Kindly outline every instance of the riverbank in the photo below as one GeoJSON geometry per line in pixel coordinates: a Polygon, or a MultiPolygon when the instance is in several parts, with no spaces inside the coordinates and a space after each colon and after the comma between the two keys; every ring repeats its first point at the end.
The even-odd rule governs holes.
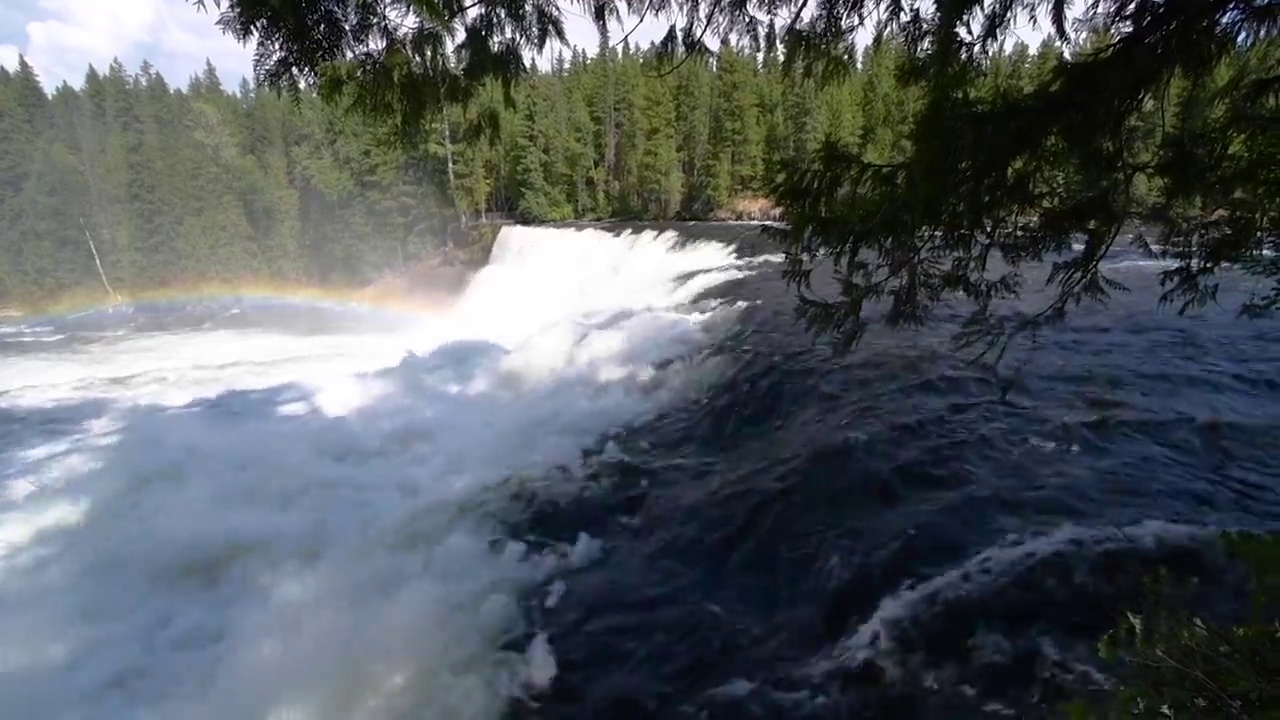
{"type": "MultiPolygon", "coordinates": [[[[11,301],[0,308],[0,318],[71,313],[128,304],[214,297],[284,297],[321,302],[343,302],[367,304],[413,312],[438,311],[464,290],[472,275],[487,263],[495,239],[506,223],[477,222],[468,227],[466,235],[427,257],[400,267],[389,268],[374,282],[358,284],[319,284],[250,276],[234,280],[178,282],[162,287],[138,289],[121,288],[119,298],[106,295],[100,285],[90,285],[29,303],[11,301]]],[[[708,220],[678,220],[651,224],[661,226],[772,223],[781,215],[772,204],[761,198],[740,198],[708,220]]],[[[566,227],[583,226],[624,226],[634,222],[619,218],[603,220],[579,220],[556,223],[532,223],[528,224],[566,227]]]]}
{"type": "Polygon", "coordinates": [[[743,196],[730,201],[725,207],[715,210],[711,215],[711,221],[728,222],[780,222],[784,220],[784,214],[781,208],[769,198],[758,196],[743,196]]]}
{"type": "Polygon", "coordinates": [[[0,308],[0,319],[48,315],[57,315],[144,303],[234,297],[288,298],[319,303],[350,303],[372,305],[405,312],[436,311],[463,289],[478,266],[468,260],[465,264],[451,255],[430,258],[389,271],[371,284],[324,284],[282,281],[277,279],[248,277],[231,281],[212,281],[175,284],[163,287],[135,290],[123,289],[118,298],[103,295],[101,288],[86,288],[69,291],[46,299],[23,304],[14,303],[0,308]]]}

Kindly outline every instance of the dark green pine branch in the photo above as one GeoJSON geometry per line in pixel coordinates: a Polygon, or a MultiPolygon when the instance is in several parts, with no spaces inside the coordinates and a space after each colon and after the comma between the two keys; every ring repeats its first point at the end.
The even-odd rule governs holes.
{"type": "MultiPolygon", "coordinates": [[[[835,334],[839,347],[851,347],[867,327],[869,307],[887,302],[882,321],[896,327],[923,323],[938,304],[958,296],[973,307],[962,341],[988,343],[1062,319],[1071,304],[1104,298],[1120,286],[1099,268],[1123,226],[1152,220],[1162,249],[1179,267],[1164,274],[1165,300],[1185,310],[1213,300],[1217,272],[1229,262],[1272,283],[1242,309],[1253,317],[1276,307],[1276,262],[1263,251],[1275,243],[1277,142],[1276,52],[1277,5],[1253,0],[1096,0],[1072,27],[1066,1],[940,0],[930,3],[860,0],[588,0],[578,5],[603,27],[626,14],[668,18],[672,26],[660,49],[673,57],[660,74],[680,72],[691,57],[720,59],[709,38],[734,37],[757,49],[776,19],[784,23],[780,38],[787,68],[800,67],[826,83],[852,66],[854,33],[873,21],[891,53],[897,97],[870,111],[904,126],[906,135],[790,156],[768,187],[791,223],[776,235],[788,253],[787,277],[800,289],[799,316],[816,332],[835,334]],[[1019,87],[981,88],[983,70],[1013,24],[1039,14],[1060,41],[1088,39],[1050,71],[1019,87]],[[1058,294],[1041,312],[1014,317],[998,308],[1023,287],[1022,265],[1055,258],[1051,280],[1058,294]],[[823,300],[806,292],[815,263],[835,263],[840,296],[823,300]],[[1154,111],[1170,116],[1157,143],[1146,138],[1154,111]],[[1085,250],[1071,259],[1055,259],[1077,241],[1085,250]]],[[[239,39],[257,41],[257,72],[262,81],[291,89],[309,83],[376,116],[397,119],[409,135],[441,107],[469,101],[486,82],[497,81],[507,90],[527,71],[524,54],[563,41],[562,10],[553,2],[406,0],[223,0],[219,24],[239,39]]]]}

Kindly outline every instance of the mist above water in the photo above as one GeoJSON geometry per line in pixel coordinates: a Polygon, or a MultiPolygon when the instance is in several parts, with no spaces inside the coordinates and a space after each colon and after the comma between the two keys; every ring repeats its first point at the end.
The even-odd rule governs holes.
{"type": "MultiPolygon", "coordinates": [[[[445,312],[414,317],[360,308],[219,298],[0,324],[0,649],[0,717],[493,718],[658,718],[1049,717],[1056,701],[1107,682],[1095,642],[1137,600],[1142,576],[1156,561],[1202,581],[1208,608],[1225,618],[1238,598],[1210,539],[1219,528],[1275,528],[1280,518],[1275,322],[1234,319],[1236,302],[1250,287],[1225,273],[1220,306],[1176,318],[1156,307],[1158,263],[1121,248],[1104,266],[1134,290],[1074,311],[1070,323],[1017,348],[1000,377],[957,358],[945,341],[964,309],[944,302],[930,327],[911,333],[871,332],[853,355],[836,359],[793,322],[794,295],[770,268],[772,247],[741,226],[677,224],[678,233],[508,228],[485,267],[445,312]]],[[[1033,278],[1017,307],[1036,308],[1046,299],[1033,278]]]]}
{"type": "MultiPolygon", "coordinates": [[[[554,643],[524,624],[516,599],[548,575],[589,562],[602,550],[589,536],[571,533],[531,546],[502,535],[486,509],[502,505],[516,477],[539,478],[551,467],[580,468],[583,450],[609,430],[639,421],[698,390],[716,371],[699,358],[732,308],[694,301],[709,287],[754,271],[721,243],[684,243],[672,235],[507,228],[490,260],[450,311],[434,317],[403,317],[372,330],[292,332],[276,323],[252,327],[253,308],[230,303],[224,315],[183,326],[184,307],[169,308],[167,329],[158,332],[115,319],[109,331],[62,317],[6,326],[4,338],[38,341],[6,344],[0,398],[0,716],[54,718],[495,718],[514,697],[548,684],[556,672],[554,643]]],[[[576,483],[572,472],[552,476],[560,483],[576,483]]]]}

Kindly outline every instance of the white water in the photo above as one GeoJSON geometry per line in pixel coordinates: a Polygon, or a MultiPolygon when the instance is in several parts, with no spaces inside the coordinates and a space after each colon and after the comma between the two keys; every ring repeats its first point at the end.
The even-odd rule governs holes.
{"type": "Polygon", "coordinates": [[[654,362],[687,355],[710,342],[707,313],[685,307],[702,289],[749,271],[714,243],[674,249],[670,237],[508,228],[485,268],[450,313],[387,334],[307,337],[249,330],[126,335],[70,351],[0,358],[0,718],[178,718],[304,720],[327,718],[495,718],[511,696],[545,685],[555,673],[554,639],[539,635],[525,652],[499,652],[499,643],[521,630],[516,598],[564,565],[589,561],[594,545],[582,538],[575,549],[533,557],[515,543],[495,553],[483,503],[502,502],[504,477],[577,460],[602,431],[637,420],[695,390],[711,367],[683,361],[655,373],[654,362]]]}

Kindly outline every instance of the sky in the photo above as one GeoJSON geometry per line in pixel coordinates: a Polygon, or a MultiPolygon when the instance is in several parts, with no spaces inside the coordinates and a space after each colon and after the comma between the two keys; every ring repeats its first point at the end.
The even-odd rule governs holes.
{"type": "Polygon", "coordinates": [[[169,79],[183,82],[204,65],[206,56],[221,70],[225,81],[251,72],[251,53],[217,30],[212,15],[203,14],[185,0],[0,0],[0,64],[13,69],[19,53],[24,54],[49,88],[65,80],[79,87],[90,63],[102,70],[117,56],[133,71],[147,58],[169,79]]]}
{"type": "MultiPolygon", "coordinates": [[[[172,83],[181,84],[202,69],[207,58],[213,62],[226,86],[234,86],[243,76],[252,76],[252,52],[224,34],[215,26],[216,14],[210,1],[210,13],[201,13],[189,0],[0,0],[0,65],[13,69],[21,52],[50,89],[66,81],[77,87],[82,83],[89,63],[102,70],[117,56],[131,72],[146,58],[172,83]]],[[[572,44],[593,49],[597,44],[596,30],[588,18],[572,10],[566,10],[566,30],[572,44]]],[[[659,39],[665,32],[666,24],[649,20],[632,35],[632,40],[644,43],[659,39]]]]}
{"type": "MultiPolygon", "coordinates": [[[[202,69],[207,58],[213,62],[226,86],[235,86],[241,78],[252,75],[251,51],[225,35],[215,25],[216,14],[210,1],[210,13],[202,13],[188,0],[0,0],[0,65],[13,69],[21,52],[51,90],[65,81],[79,88],[90,63],[102,70],[117,56],[131,72],[146,58],[173,84],[184,85],[188,79],[202,69]]],[[[571,44],[593,50],[598,44],[596,31],[590,19],[573,9],[565,8],[566,33],[571,44]]],[[[663,36],[669,22],[651,17],[640,24],[631,35],[632,42],[644,45],[663,36]]],[[[636,24],[634,18],[613,34],[618,39],[636,24]]]]}

